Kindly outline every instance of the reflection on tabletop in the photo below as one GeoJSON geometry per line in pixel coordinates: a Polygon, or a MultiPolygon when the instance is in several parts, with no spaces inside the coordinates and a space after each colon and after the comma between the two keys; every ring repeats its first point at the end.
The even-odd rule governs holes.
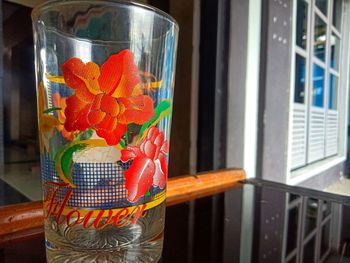
{"type": "MultiPolygon", "coordinates": [[[[178,262],[179,257],[185,262],[287,262],[350,262],[350,201],[348,197],[256,180],[248,180],[229,191],[225,193],[173,206],[167,208],[164,248],[162,262],[178,262]],[[225,201],[229,200],[230,206],[225,205],[225,201]]],[[[34,239],[8,245],[1,250],[0,257],[0,262],[32,262],[33,258],[38,262],[45,262],[43,236],[34,239]]]]}

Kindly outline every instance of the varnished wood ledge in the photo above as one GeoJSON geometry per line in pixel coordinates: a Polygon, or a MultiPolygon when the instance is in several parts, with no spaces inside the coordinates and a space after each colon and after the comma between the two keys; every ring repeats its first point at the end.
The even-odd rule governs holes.
{"type": "Polygon", "coordinates": [[[235,186],[238,181],[245,179],[245,174],[244,170],[240,169],[231,169],[227,170],[223,170],[212,172],[203,173],[194,175],[181,176],[169,179],[168,183],[167,194],[167,206],[171,206],[177,204],[189,201],[223,192],[235,186]]]}
{"type": "MultiPolygon", "coordinates": [[[[223,192],[232,188],[241,180],[245,179],[245,172],[240,169],[231,169],[227,170],[224,170],[193,175],[181,176],[168,179],[167,192],[167,206],[170,206],[223,192]]],[[[43,209],[41,200],[34,202],[30,202],[0,207],[0,247],[10,243],[32,238],[43,233],[43,209]]]]}

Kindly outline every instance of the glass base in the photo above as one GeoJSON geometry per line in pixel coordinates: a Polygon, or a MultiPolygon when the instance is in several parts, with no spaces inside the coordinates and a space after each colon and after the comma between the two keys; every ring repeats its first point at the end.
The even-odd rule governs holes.
{"type": "Polygon", "coordinates": [[[147,211],[144,216],[139,218],[135,224],[129,223],[120,228],[111,223],[100,229],[92,228],[86,228],[81,225],[69,226],[63,221],[58,225],[52,216],[45,221],[47,263],[100,263],[104,262],[113,263],[117,263],[158,262],[161,256],[163,244],[164,221],[165,215],[165,201],[163,203],[147,211]]]}
{"type": "Polygon", "coordinates": [[[92,263],[90,262],[99,263],[129,263],[145,262],[143,263],[154,262],[158,262],[161,256],[163,243],[163,232],[161,235],[154,239],[144,243],[134,246],[110,249],[94,249],[76,250],[71,248],[63,247],[58,248],[51,246],[51,244],[47,242],[46,246],[47,260],[48,263],[92,263]]]}

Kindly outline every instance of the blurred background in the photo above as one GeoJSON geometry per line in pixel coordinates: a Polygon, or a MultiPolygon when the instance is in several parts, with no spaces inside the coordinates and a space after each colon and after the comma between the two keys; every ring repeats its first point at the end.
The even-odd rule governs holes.
{"type": "MultiPolygon", "coordinates": [[[[169,171],[169,177],[223,168],[240,167],[245,169],[250,180],[263,180],[280,183],[281,188],[288,185],[342,195],[345,199],[350,195],[348,126],[349,122],[350,18],[350,0],[344,0],[160,0],[141,1],[155,6],[172,15],[178,22],[180,26],[169,171]]],[[[175,236],[182,240],[187,240],[188,250],[180,252],[188,262],[202,262],[210,257],[220,262],[222,255],[234,256],[245,247],[230,241],[224,231],[237,231],[237,235],[246,234],[260,233],[251,249],[262,252],[270,244],[262,242],[266,232],[278,234],[280,247],[272,255],[287,262],[316,262],[325,261],[332,250],[340,250],[340,221],[346,229],[350,210],[321,200],[284,193],[270,194],[266,190],[244,190],[238,190],[191,202],[173,208],[168,214],[184,232],[168,233],[168,240],[175,236]],[[277,213],[282,217],[269,225],[265,221],[275,217],[277,213]],[[225,255],[217,249],[220,242],[224,243],[225,255]],[[176,216],[181,213],[185,219],[176,221],[176,216]],[[199,231],[204,227],[208,227],[207,234],[199,231]]],[[[0,204],[6,204],[40,199],[41,195],[34,70],[34,56],[30,12],[41,0],[12,0],[0,2],[0,16],[3,22],[0,31],[0,48],[3,52],[0,61],[0,158],[3,170],[0,174],[0,204]]],[[[179,251],[169,249],[165,252],[179,256],[179,251]]],[[[341,240],[349,240],[349,234],[345,230],[341,240]]]]}

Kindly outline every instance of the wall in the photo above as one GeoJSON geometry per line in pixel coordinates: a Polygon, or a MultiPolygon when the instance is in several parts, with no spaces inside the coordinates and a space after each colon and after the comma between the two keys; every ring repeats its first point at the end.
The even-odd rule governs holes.
{"type": "Polygon", "coordinates": [[[303,182],[298,185],[304,187],[317,190],[322,190],[336,181],[342,176],[344,175],[343,173],[345,169],[345,163],[341,163],[341,164],[335,166],[331,168],[326,170],[323,172],[318,174],[303,182]]]}
{"type": "MultiPolygon", "coordinates": [[[[3,56],[0,56],[0,164],[1,166],[4,162],[4,145],[3,141],[4,135],[4,127],[3,122],[4,124],[3,111],[3,56]]],[[[0,26],[0,50],[4,49],[3,48],[3,32],[2,23],[0,26]]],[[[0,1],[0,21],[2,21],[2,4],[0,1]]]]}
{"type": "Polygon", "coordinates": [[[290,94],[290,77],[291,53],[291,31],[292,1],[278,1],[269,0],[264,3],[263,8],[263,15],[260,71],[261,77],[260,81],[259,122],[259,147],[260,163],[258,163],[258,170],[257,177],[282,183],[286,182],[286,172],[288,148],[288,134],[290,94]]]}

